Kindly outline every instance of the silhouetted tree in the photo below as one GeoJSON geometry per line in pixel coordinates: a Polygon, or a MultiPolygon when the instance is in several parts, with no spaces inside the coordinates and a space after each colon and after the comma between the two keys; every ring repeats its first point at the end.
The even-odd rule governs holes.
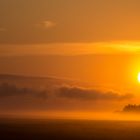
{"type": "Polygon", "coordinates": [[[133,104],[135,105],[129,104],[127,105],[123,108],[123,112],[140,112],[140,105],[137,105],[133,104]]]}

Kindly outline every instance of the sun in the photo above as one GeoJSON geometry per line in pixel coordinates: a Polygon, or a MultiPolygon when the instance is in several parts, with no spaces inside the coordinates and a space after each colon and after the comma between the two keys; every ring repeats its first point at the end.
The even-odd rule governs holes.
{"type": "Polygon", "coordinates": [[[138,74],[138,81],[140,84],[140,71],[138,74]]]}

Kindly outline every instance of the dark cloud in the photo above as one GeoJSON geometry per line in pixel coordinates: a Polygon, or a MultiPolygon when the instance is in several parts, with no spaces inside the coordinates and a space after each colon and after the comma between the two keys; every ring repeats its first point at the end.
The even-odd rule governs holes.
{"type": "Polygon", "coordinates": [[[48,95],[47,91],[43,90],[45,91],[41,90],[37,90],[30,88],[24,88],[18,87],[15,85],[10,84],[6,83],[2,83],[0,86],[0,98],[3,97],[19,96],[30,96],[42,98],[46,99],[48,96],[48,95]]]}
{"type": "Polygon", "coordinates": [[[92,101],[101,100],[107,100],[109,101],[114,100],[119,101],[117,100],[122,100],[131,99],[133,96],[131,94],[127,94],[123,95],[113,92],[102,92],[97,90],[83,89],[85,88],[75,87],[66,86],[62,87],[54,87],[53,89],[45,88],[45,90],[39,90],[39,88],[37,89],[24,87],[24,88],[14,85],[6,83],[2,83],[0,86],[0,98],[8,97],[12,97],[14,96],[19,97],[17,96],[29,97],[39,99],[46,99],[50,96],[51,98],[52,96],[58,99],[65,98],[63,99],[80,100],[94,100],[92,101]],[[52,93],[54,94],[51,94],[52,93]]]}
{"type": "Polygon", "coordinates": [[[105,92],[105,93],[100,91],[94,90],[84,89],[77,87],[63,87],[59,88],[56,94],[57,97],[62,98],[74,99],[78,100],[76,99],[81,100],[122,100],[129,99],[133,97],[131,94],[120,95],[120,94],[113,92],[105,92]]]}

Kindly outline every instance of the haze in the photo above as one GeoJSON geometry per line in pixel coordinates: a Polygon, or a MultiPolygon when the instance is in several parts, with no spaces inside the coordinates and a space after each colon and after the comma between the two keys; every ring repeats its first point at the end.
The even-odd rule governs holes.
{"type": "Polygon", "coordinates": [[[68,111],[74,113],[74,111],[83,113],[87,111],[94,112],[110,112],[121,111],[126,104],[138,104],[140,100],[139,94],[140,88],[140,84],[138,81],[138,75],[140,71],[140,26],[140,7],[139,9],[140,1],[138,0],[78,0],[74,1],[62,0],[11,0],[1,0],[0,3],[0,74],[0,96],[2,112],[12,111],[15,112],[20,110],[22,113],[30,111],[45,112],[46,110],[54,113],[64,112],[64,114],[68,111]]]}

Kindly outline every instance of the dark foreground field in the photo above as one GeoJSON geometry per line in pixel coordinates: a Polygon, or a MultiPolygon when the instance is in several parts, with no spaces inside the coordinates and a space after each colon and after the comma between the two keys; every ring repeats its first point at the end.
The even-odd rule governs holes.
{"type": "Polygon", "coordinates": [[[4,139],[15,140],[140,140],[140,122],[118,121],[86,121],[66,120],[18,120],[12,119],[14,120],[10,120],[6,119],[8,120],[1,120],[0,123],[0,140],[6,140],[4,139]]]}

